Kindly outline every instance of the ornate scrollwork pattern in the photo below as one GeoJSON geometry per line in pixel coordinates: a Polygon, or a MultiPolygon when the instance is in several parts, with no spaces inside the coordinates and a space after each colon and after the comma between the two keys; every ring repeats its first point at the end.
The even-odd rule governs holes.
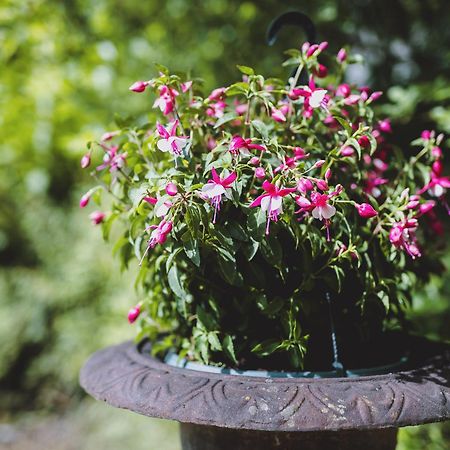
{"type": "Polygon", "coordinates": [[[356,378],[297,379],[287,378],[258,378],[245,376],[207,373],[173,367],[140,352],[134,344],[128,342],[99,351],[91,357],[81,371],[80,382],[84,389],[96,399],[105,401],[113,406],[130,410],[147,416],[177,420],[181,422],[251,430],[299,431],[365,429],[405,426],[450,419],[450,351],[444,347],[438,356],[432,357],[415,369],[391,374],[356,378]]]}

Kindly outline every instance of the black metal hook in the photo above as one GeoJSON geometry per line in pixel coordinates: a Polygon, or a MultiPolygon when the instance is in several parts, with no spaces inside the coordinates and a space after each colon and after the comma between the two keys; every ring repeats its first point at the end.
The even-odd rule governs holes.
{"type": "MultiPolygon", "coordinates": [[[[285,26],[296,26],[304,30],[308,42],[314,43],[316,39],[316,29],[314,24],[310,18],[301,12],[295,11],[289,11],[280,15],[272,21],[267,30],[266,39],[269,46],[273,45],[276,41],[278,32],[285,26]]],[[[308,75],[306,69],[301,73],[300,82],[305,85],[308,81],[308,75]]],[[[291,75],[293,78],[296,70],[295,68],[291,75]]]]}
{"type": "Polygon", "coordinates": [[[286,25],[295,26],[299,27],[303,29],[306,35],[307,39],[310,43],[314,43],[316,39],[316,30],[315,26],[309,17],[302,13],[298,11],[289,11],[282,14],[273,20],[269,26],[267,30],[266,38],[269,45],[273,45],[276,41],[278,32],[286,25]]]}

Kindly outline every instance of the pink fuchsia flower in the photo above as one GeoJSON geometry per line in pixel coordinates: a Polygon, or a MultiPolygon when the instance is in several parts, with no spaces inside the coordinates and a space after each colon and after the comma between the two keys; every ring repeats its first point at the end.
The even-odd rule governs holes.
{"type": "Polygon", "coordinates": [[[219,177],[214,167],[211,172],[212,178],[203,186],[201,190],[202,194],[211,200],[211,202],[215,209],[213,219],[213,223],[217,222],[216,221],[217,212],[220,210],[220,206],[222,201],[222,196],[224,195],[228,198],[230,198],[230,195],[227,190],[231,188],[233,184],[237,177],[237,173],[232,173],[224,178],[219,177]]]}
{"type": "Polygon", "coordinates": [[[377,198],[381,195],[381,191],[379,187],[380,186],[387,183],[388,179],[380,177],[378,173],[374,171],[371,171],[367,173],[364,189],[363,187],[364,192],[371,195],[376,198],[377,198]]]}
{"type": "Polygon", "coordinates": [[[193,81],[187,81],[183,83],[181,83],[181,89],[183,93],[186,93],[192,87],[193,81]]]}
{"type": "Polygon", "coordinates": [[[135,322],[141,313],[140,305],[136,305],[136,306],[131,308],[128,313],[127,318],[129,323],[132,324],[135,322]]]}
{"type": "Polygon", "coordinates": [[[177,136],[178,119],[168,125],[167,128],[158,123],[157,126],[157,131],[161,138],[157,144],[158,149],[164,152],[169,152],[175,156],[181,156],[184,148],[185,148],[188,142],[187,137],[183,136],[177,136]]]}
{"type": "Polygon", "coordinates": [[[129,90],[134,92],[139,93],[144,92],[149,84],[149,82],[147,81],[135,81],[129,88],[129,90]]]}
{"type": "Polygon", "coordinates": [[[175,105],[175,98],[180,94],[174,89],[164,85],[159,87],[159,97],[155,101],[153,105],[154,108],[158,107],[164,115],[167,115],[174,111],[175,105]]]}
{"type": "Polygon", "coordinates": [[[346,48],[341,48],[337,54],[337,56],[336,58],[339,63],[343,63],[347,58],[347,53],[345,49],[346,48]]]}
{"type": "Polygon", "coordinates": [[[101,137],[101,141],[104,142],[111,140],[114,137],[120,134],[120,131],[115,131],[111,132],[108,132],[104,133],[101,137]]]}
{"type": "Polygon", "coordinates": [[[296,188],[279,188],[274,184],[267,181],[264,181],[262,186],[265,192],[265,193],[259,196],[249,205],[251,208],[255,207],[260,206],[263,211],[267,213],[267,217],[266,234],[270,234],[269,233],[270,220],[276,222],[280,213],[281,215],[282,209],[282,199],[290,193],[295,192],[296,188]]]}
{"type": "Polygon", "coordinates": [[[417,245],[417,240],[415,234],[417,227],[417,222],[415,219],[411,219],[400,222],[394,224],[391,229],[389,233],[389,238],[391,243],[396,247],[404,250],[414,259],[421,256],[421,253],[417,245]]]}
{"type": "Polygon", "coordinates": [[[152,229],[153,230],[147,243],[148,243],[147,247],[138,265],[141,266],[143,261],[149,250],[159,244],[161,245],[165,243],[168,235],[171,231],[173,227],[173,223],[164,219],[160,223],[159,225],[152,225],[147,227],[145,231],[152,229]]]}
{"type": "Polygon", "coordinates": [[[323,220],[327,220],[334,216],[336,212],[336,208],[332,205],[329,204],[330,196],[327,194],[321,194],[317,192],[311,192],[311,204],[313,208],[311,212],[312,216],[316,219],[323,220]]]}
{"type": "Polygon", "coordinates": [[[178,191],[178,189],[175,183],[172,182],[168,182],[165,188],[167,194],[171,196],[173,196],[177,195],[178,191]]]}
{"type": "Polygon", "coordinates": [[[100,211],[95,211],[91,213],[89,217],[92,222],[94,225],[98,225],[103,222],[106,216],[106,214],[100,211]]]}
{"type": "Polygon", "coordinates": [[[368,97],[367,102],[367,103],[371,103],[379,99],[383,94],[383,92],[381,91],[375,91],[368,97]]]}
{"type": "Polygon", "coordinates": [[[235,110],[236,114],[240,115],[240,116],[245,114],[247,112],[248,108],[248,104],[246,103],[241,103],[237,100],[236,99],[234,103],[235,107],[235,110]]]}
{"type": "Polygon", "coordinates": [[[305,112],[312,112],[312,108],[313,109],[320,107],[326,110],[328,101],[327,90],[316,87],[314,80],[311,76],[310,78],[309,85],[298,88],[293,88],[289,94],[290,98],[294,100],[300,97],[304,97],[304,106],[305,112]]]}
{"type": "Polygon", "coordinates": [[[224,115],[224,111],[226,107],[227,106],[225,102],[221,100],[215,102],[213,102],[209,105],[206,111],[206,114],[211,117],[219,118],[223,116],[224,115]]]}
{"type": "Polygon", "coordinates": [[[361,203],[363,204],[354,204],[357,209],[359,215],[364,218],[370,218],[374,217],[378,215],[378,213],[370,204],[366,203],[361,203]]]}
{"type": "Polygon", "coordinates": [[[105,151],[105,154],[103,158],[103,164],[95,168],[99,171],[109,167],[109,172],[114,172],[122,168],[126,163],[127,153],[118,153],[119,147],[117,146],[113,146],[109,148],[105,145],[100,144],[105,151]]]}
{"type": "Polygon", "coordinates": [[[225,87],[222,87],[214,89],[208,97],[208,99],[212,101],[219,100],[223,99],[226,89],[225,87]]]}
{"type": "Polygon", "coordinates": [[[274,173],[276,173],[290,169],[294,169],[296,166],[298,161],[304,159],[306,156],[304,150],[297,146],[294,150],[294,156],[292,157],[285,157],[283,163],[274,169],[274,173]]]}
{"type": "Polygon", "coordinates": [[[82,168],[84,169],[90,166],[91,162],[91,157],[90,153],[86,153],[81,159],[80,163],[81,167],[82,168]]]}
{"type": "Polygon", "coordinates": [[[438,198],[442,198],[450,187],[450,177],[444,177],[440,176],[440,170],[438,176],[433,169],[431,172],[431,178],[429,182],[422,189],[417,192],[418,195],[420,195],[427,191],[432,196],[438,198]]]}
{"type": "Polygon", "coordinates": [[[271,112],[271,116],[275,121],[280,123],[285,122],[287,120],[285,115],[281,109],[273,108],[272,108],[271,112]]]}
{"type": "Polygon", "coordinates": [[[252,143],[252,139],[250,138],[245,139],[240,136],[234,136],[231,141],[230,143],[229,150],[232,154],[237,155],[240,149],[246,151],[254,149],[262,151],[264,151],[267,149],[263,146],[258,144],[254,144],[252,143]]]}

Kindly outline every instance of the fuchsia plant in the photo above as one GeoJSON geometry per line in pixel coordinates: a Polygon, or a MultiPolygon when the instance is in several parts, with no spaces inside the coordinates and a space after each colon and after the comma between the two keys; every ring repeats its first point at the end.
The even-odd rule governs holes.
{"type": "Polygon", "coordinates": [[[118,129],[105,134],[99,142],[91,142],[80,164],[85,169],[94,164],[93,174],[100,184],[82,197],[80,207],[87,207],[91,199],[98,204],[102,190],[112,194],[112,208],[108,213],[97,211],[90,216],[94,224],[101,224],[107,239],[113,223],[118,239],[114,249],[124,264],[138,268],[137,289],[143,300],[129,311],[128,320],[139,324],[139,338],[150,337],[157,341],[156,351],[175,348],[190,359],[221,364],[291,368],[319,366],[329,359],[328,311],[324,296],[328,291],[333,299],[339,339],[344,343],[373,342],[391,325],[403,325],[404,313],[411,300],[412,288],[441,268],[439,261],[443,229],[441,220],[448,212],[446,196],[450,181],[443,173],[442,136],[427,130],[412,144],[420,149],[416,155],[409,157],[409,150],[394,148],[388,138],[395,130],[388,118],[376,118],[372,106],[382,93],[344,83],[345,68],[353,59],[344,48],[335,55],[326,54],[327,43],[305,44],[301,50],[290,50],[285,64],[297,70],[288,83],[258,75],[250,67],[238,66],[244,79],[203,96],[198,82],[184,79],[159,66],[159,76],[147,81],[136,81],[130,88],[135,94],[152,96],[148,125],[138,126],[121,121],[118,129]]]}

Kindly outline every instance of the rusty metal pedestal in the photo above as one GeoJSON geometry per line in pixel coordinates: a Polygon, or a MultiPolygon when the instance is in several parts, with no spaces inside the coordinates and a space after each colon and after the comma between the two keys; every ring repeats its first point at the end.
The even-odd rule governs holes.
{"type": "Polygon", "coordinates": [[[409,368],[381,375],[361,376],[353,378],[296,378],[294,373],[271,378],[266,372],[249,374],[219,373],[175,367],[149,355],[149,345],[137,346],[130,342],[107,348],[96,353],[87,361],[80,374],[80,383],[89,394],[116,407],[127,409],[147,416],[180,421],[183,450],[391,450],[395,448],[398,427],[450,420],[450,346],[434,343],[418,338],[411,338],[409,348],[413,349],[409,368]]]}
{"type": "Polygon", "coordinates": [[[182,450],[395,450],[397,439],[397,428],[375,430],[358,431],[298,432],[275,432],[244,430],[232,430],[216,427],[187,424],[180,424],[180,430],[182,450]]]}

